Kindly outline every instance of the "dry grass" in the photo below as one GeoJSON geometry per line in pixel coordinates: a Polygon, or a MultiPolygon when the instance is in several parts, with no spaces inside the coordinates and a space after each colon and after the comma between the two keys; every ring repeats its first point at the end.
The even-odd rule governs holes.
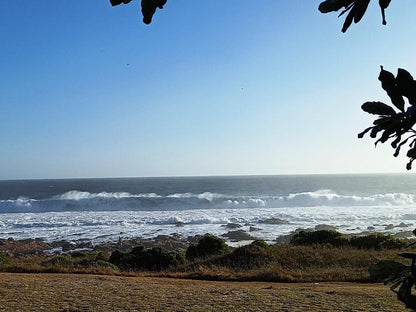
{"type": "Polygon", "coordinates": [[[393,260],[409,265],[406,260],[398,256],[399,250],[360,250],[349,247],[343,248],[333,248],[302,246],[282,246],[274,245],[265,251],[252,257],[250,253],[242,253],[238,258],[231,254],[222,257],[199,261],[160,273],[159,276],[197,279],[216,280],[247,281],[291,282],[370,282],[369,267],[381,260],[393,260]],[[247,266],[250,260],[261,261],[258,265],[247,266]]]}
{"type": "MultiPolygon", "coordinates": [[[[368,270],[369,266],[381,260],[394,260],[410,265],[405,260],[397,255],[400,250],[360,250],[352,248],[335,248],[300,246],[282,246],[274,245],[265,249],[246,251],[239,253],[234,253],[219,257],[192,262],[176,267],[172,267],[162,272],[147,272],[151,275],[157,276],[212,280],[286,282],[369,282],[370,278],[368,270]]],[[[69,261],[56,263],[52,260],[56,257],[35,255],[18,258],[12,257],[0,265],[0,272],[23,273],[65,273],[115,275],[133,274],[130,272],[121,272],[112,268],[96,265],[94,254],[90,254],[85,257],[63,257],[69,261]]]]}
{"type": "Polygon", "coordinates": [[[0,311],[124,311],[378,311],[406,311],[388,287],[378,284],[334,283],[299,283],[285,284],[262,282],[220,282],[170,279],[162,278],[106,276],[65,274],[22,274],[0,273],[0,311]]]}

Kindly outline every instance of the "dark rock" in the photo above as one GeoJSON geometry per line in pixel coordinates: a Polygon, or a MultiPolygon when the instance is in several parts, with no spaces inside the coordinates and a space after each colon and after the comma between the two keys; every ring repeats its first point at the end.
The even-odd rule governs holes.
{"type": "Polygon", "coordinates": [[[283,224],[287,224],[289,223],[288,221],[277,218],[268,218],[270,219],[260,220],[259,223],[264,224],[279,225],[283,224]]]}
{"type": "Polygon", "coordinates": [[[257,239],[255,238],[244,231],[242,230],[238,230],[236,231],[229,231],[229,232],[222,235],[224,237],[226,237],[235,242],[247,240],[253,240],[257,239]]]}
{"type": "Polygon", "coordinates": [[[229,223],[225,225],[222,225],[222,227],[225,227],[231,229],[241,228],[242,226],[240,224],[234,223],[229,223]]]}
{"type": "Polygon", "coordinates": [[[412,225],[410,224],[406,224],[402,222],[400,224],[395,227],[400,227],[404,228],[412,225]]]}
{"type": "Polygon", "coordinates": [[[401,263],[393,261],[387,260],[382,260],[377,263],[370,266],[369,269],[370,277],[373,281],[378,282],[383,282],[385,279],[399,275],[405,268],[406,270],[406,266],[401,263]]]}
{"type": "Polygon", "coordinates": [[[252,226],[250,226],[249,229],[250,232],[258,231],[262,229],[252,226]]]}
{"type": "Polygon", "coordinates": [[[413,235],[412,231],[402,231],[404,232],[400,232],[393,234],[394,237],[399,238],[405,239],[410,238],[415,236],[413,235]]]}
{"type": "Polygon", "coordinates": [[[293,232],[293,234],[283,235],[276,238],[276,244],[281,245],[288,245],[290,242],[294,234],[293,232]]]}
{"type": "Polygon", "coordinates": [[[204,236],[202,235],[197,235],[193,236],[188,236],[187,241],[190,243],[198,243],[198,241],[204,236]]]}
{"type": "Polygon", "coordinates": [[[337,228],[336,227],[324,224],[319,224],[317,225],[316,225],[314,229],[317,231],[324,230],[337,230],[337,228]]]}

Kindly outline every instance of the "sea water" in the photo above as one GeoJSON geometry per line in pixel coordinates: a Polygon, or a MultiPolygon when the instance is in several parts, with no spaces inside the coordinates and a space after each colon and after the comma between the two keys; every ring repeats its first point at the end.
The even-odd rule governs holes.
{"type": "Polygon", "coordinates": [[[320,225],[329,225],[344,233],[357,233],[372,231],[395,233],[413,230],[416,226],[416,174],[378,174],[374,175],[307,175],[261,176],[198,177],[147,178],[34,180],[0,181],[0,238],[41,238],[47,241],[60,240],[89,240],[93,242],[115,241],[120,237],[133,238],[137,237],[150,238],[160,235],[176,234],[185,239],[190,236],[208,233],[220,236],[232,230],[245,231],[254,237],[273,242],[277,237],[291,233],[297,229],[312,229],[320,225]],[[231,223],[235,229],[230,229],[231,223]]]}

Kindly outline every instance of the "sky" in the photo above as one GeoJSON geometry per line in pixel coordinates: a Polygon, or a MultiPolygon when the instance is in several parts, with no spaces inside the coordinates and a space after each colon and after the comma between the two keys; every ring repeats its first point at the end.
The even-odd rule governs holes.
{"type": "Polygon", "coordinates": [[[374,118],[361,111],[360,106],[367,101],[389,101],[377,78],[381,66],[395,73],[400,66],[416,76],[415,2],[411,0],[393,1],[387,11],[387,26],[382,25],[378,1],[373,0],[363,20],[344,33],[340,32],[344,18],[337,18],[337,13],[322,15],[317,9],[320,1],[232,0],[224,1],[202,0],[168,0],[164,9],[157,11],[150,26],[142,23],[139,0],[113,8],[107,0],[35,1],[1,1],[0,6],[0,179],[230,175],[295,174],[405,172],[406,157],[393,158],[393,148],[379,145],[376,149],[371,138],[357,139],[357,133],[370,126],[374,118]]]}

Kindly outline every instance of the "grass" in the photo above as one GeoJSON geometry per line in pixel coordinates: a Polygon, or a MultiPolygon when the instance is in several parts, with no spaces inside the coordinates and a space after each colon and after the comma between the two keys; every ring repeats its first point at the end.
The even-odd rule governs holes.
{"type": "MultiPolygon", "coordinates": [[[[143,271],[148,275],[181,278],[214,280],[247,281],[293,282],[369,282],[370,278],[368,270],[369,266],[381,260],[393,260],[409,265],[405,260],[397,256],[399,250],[377,250],[356,249],[351,247],[297,246],[285,245],[287,246],[273,245],[260,246],[250,245],[239,248],[228,254],[214,257],[189,261],[184,264],[170,267],[161,271],[143,271]]],[[[134,275],[134,271],[126,271],[120,272],[117,267],[107,262],[109,255],[93,253],[70,256],[57,255],[53,256],[41,255],[36,255],[21,257],[7,257],[0,264],[0,272],[29,273],[64,273],[118,275],[134,275]]]]}
{"type": "Polygon", "coordinates": [[[234,253],[219,257],[197,261],[180,267],[172,268],[168,271],[161,272],[160,276],[215,280],[254,281],[286,282],[370,282],[370,276],[368,270],[369,266],[381,260],[387,259],[408,264],[404,259],[398,256],[399,250],[362,250],[349,247],[342,248],[302,246],[285,246],[273,245],[255,256],[249,252],[243,252],[237,257],[234,253]]]}
{"type": "Polygon", "coordinates": [[[334,283],[288,283],[284,284],[263,282],[219,282],[158,278],[60,274],[20,274],[0,273],[0,311],[118,311],[306,311],[403,311],[407,311],[388,288],[379,284],[334,283]]]}
{"type": "Polygon", "coordinates": [[[358,249],[348,245],[335,247],[329,244],[307,246],[297,245],[268,245],[260,240],[223,254],[199,258],[158,271],[121,271],[109,262],[110,254],[94,252],[78,252],[71,255],[48,255],[10,256],[0,252],[0,285],[0,311],[203,311],[406,311],[389,287],[379,284],[370,284],[369,266],[381,260],[392,260],[408,264],[405,260],[397,256],[399,249],[358,249]]]}

